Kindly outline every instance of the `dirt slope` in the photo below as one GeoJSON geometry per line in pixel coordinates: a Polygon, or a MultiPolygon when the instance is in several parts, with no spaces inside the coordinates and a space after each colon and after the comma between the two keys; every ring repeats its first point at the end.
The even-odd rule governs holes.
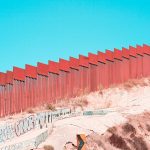
{"type": "Polygon", "coordinates": [[[145,150],[150,149],[149,144],[149,133],[150,121],[149,123],[150,114],[147,112],[150,112],[150,79],[148,78],[137,80],[131,80],[123,84],[111,87],[108,89],[102,89],[98,91],[78,97],[67,100],[60,101],[55,107],[69,107],[75,110],[97,110],[103,108],[110,108],[114,111],[106,115],[98,116],[89,116],[77,117],[60,121],[54,124],[54,130],[47,140],[39,146],[41,147],[47,144],[49,144],[53,146],[55,150],[64,150],[62,149],[70,150],[77,149],[72,145],[76,145],[76,134],[83,133],[87,135],[87,150],[107,150],[120,149],[129,150],[127,149],[145,150]]]}

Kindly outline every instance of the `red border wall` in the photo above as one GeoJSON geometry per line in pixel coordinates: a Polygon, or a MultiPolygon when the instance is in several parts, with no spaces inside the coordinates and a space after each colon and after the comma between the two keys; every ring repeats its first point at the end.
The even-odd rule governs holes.
{"type": "Polygon", "coordinates": [[[74,58],[72,57],[68,60],[63,59],[59,59],[59,62],[50,61],[46,64],[38,62],[37,67],[29,65],[26,65],[24,69],[16,67],[13,67],[13,71],[8,71],[5,73],[0,73],[0,117],[12,114],[18,113],[32,107],[40,106],[44,104],[52,103],[56,103],[62,100],[68,99],[76,96],[110,87],[127,81],[130,79],[137,79],[150,76],[150,46],[145,44],[141,46],[137,45],[136,47],[129,46],[129,48],[122,48],[122,50],[114,49],[114,51],[106,50],[105,53],[99,51],[97,54],[89,53],[88,52],[88,56],[79,55],[79,58],[74,58]]]}

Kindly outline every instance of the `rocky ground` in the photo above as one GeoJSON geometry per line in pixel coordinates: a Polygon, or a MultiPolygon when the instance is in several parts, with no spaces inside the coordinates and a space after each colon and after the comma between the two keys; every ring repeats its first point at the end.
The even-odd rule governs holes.
{"type": "Polygon", "coordinates": [[[100,134],[94,132],[91,134],[87,136],[87,142],[86,147],[87,145],[87,150],[112,150],[116,149],[127,150],[149,150],[150,148],[150,113],[146,112],[139,115],[134,115],[129,117],[126,123],[120,124],[120,125],[109,128],[105,133],[100,135],[100,134]]]}

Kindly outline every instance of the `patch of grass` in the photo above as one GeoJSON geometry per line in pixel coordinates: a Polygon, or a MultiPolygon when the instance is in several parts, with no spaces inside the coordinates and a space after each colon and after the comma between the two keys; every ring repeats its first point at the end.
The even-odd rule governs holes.
{"type": "Polygon", "coordinates": [[[44,150],[54,150],[54,147],[50,145],[46,145],[42,148],[44,148],[44,150]]]}

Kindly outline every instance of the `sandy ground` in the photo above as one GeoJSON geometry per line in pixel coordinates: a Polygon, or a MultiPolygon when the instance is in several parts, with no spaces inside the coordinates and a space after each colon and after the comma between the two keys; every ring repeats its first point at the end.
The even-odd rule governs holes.
{"type": "Polygon", "coordinates": [[[65,146],[66,142],[71,142],[75,144],[76,146],[76,135],[79,134],[83,134],[88,135],[94,132],[98,133],[99,134],[104,133],[109,127],[122,123],[126,121],[121,115],[115,112],[113,113],[111,113],[104,116],[80,116],[57,121],[54,125],[53,131],[47,140],[38,147],[41,148],[45,145],[52,145],[55,149],[56,150],[63,150],[64,146],[65,146]],[[118,120],[115,119],[118,118],[118,120]]]}
{"type": "MultiPolygon", "coordinates": [[[[112,142],[103,147],[98,147],[96,142],[91,142],[91,139],[96,137],[101,138],[102,135],[109,133],[108,130],[114,127],[118,128],[118,136],[120,126],[122,126],[129,122],[130,116],[134,120],[134,116],[138,116],[145,112],[150,112],[150,79],[142,79],[140,80],[135,80],[129,81],[122,85],[104,90],[99,90],[101,91],[91,93],[83,96],[71,99],[66,102],[62,102],[58,104],[59,107],[63,106],[67,106],[77,110],[94,110],[102,108],[112,108],[116,112],[112,112],[105,115],[97,116],[82,116],[78,117],[70,118],[63,120],[57,121],[54,125],[53,131],[47,140],[38,147],[42,148],[45,145],[52,145],[55,150],[64,150],[62,149],[70,150],[77,149],[71,144],[76,145],[76,134],[85,134],[87,137],[87,144],[92,143],[91,149],[89,145],[87,150],[99,150],[104,149],[108,150],[112,149],[117,149],[121,148],[116,146],[112,146],[113,144],[113,139],[116,138],[116,134],[112,136],[112,142]]],[[[128,144],[129,145],[123,149],[132,149],[134,145],[128,144]]],[[[135,120],[133,124],[137,124],[138,121],[142,122],[142,118],[138,120],[135,120]]],[[[134,140],[139,140],[137,135],[134,139],[130,139],[134,144],[134,140]]],[[[109,141],[110,136],[104,136],[104,139],[108,139],[106,140],[109,141]]],[[[150,145],[147,142],[146,145],[150,145]]],[[[144,150],[142,149],[139,148],[139,150],[144,150]]]]}

